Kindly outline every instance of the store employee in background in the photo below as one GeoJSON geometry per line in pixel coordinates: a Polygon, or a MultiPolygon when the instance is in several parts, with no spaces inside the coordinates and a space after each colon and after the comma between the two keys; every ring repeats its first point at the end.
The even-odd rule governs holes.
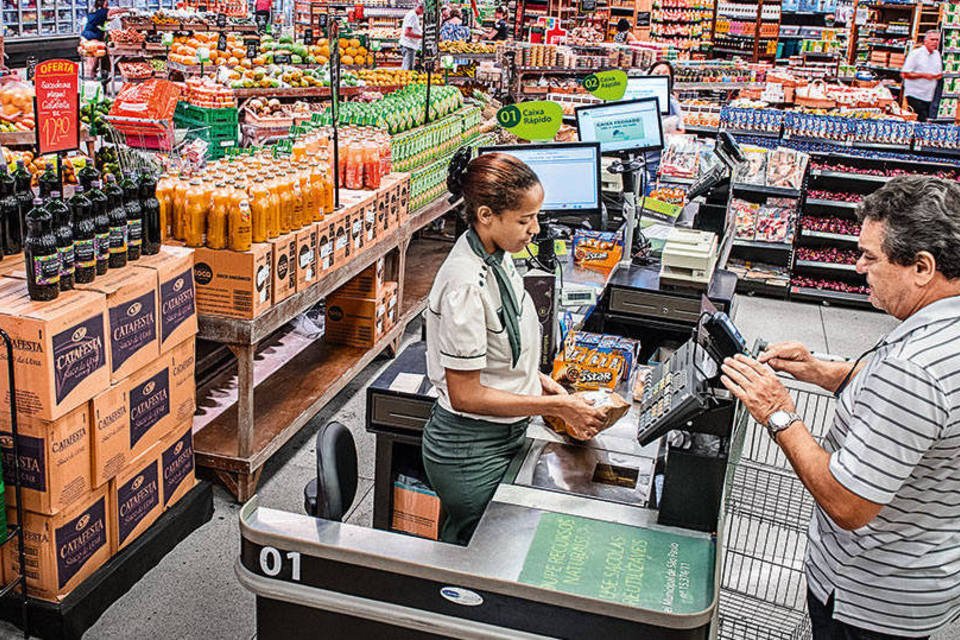
{"type": "Polygon", "coordinates": [[[507,21],[508,11],[506,7],[502,6],[498,6],[495,11],[495,17],[494,26],[483,35],[483,39],[495,41],[504,41],[508,39],[509,35],[509,27],[507,21]]]}
{"type": "Polygon", "coordinates": [[[865,199],[857,212],[862,224],[857,271],[866,275],[873,304],[903,322],[853,365],[816,360],[804,346],[790,342],[771,346],[757,361],[743,356],[724,362],[722,382],[769,431],[818,505],[810,525],[805,565],[814,640],[904,637],[924,638],[960,616],[960,313],[960,187],[956,182],[930,177],[898,177],[865,199]],[[814,383],[840,396],[836,412],[822,446],[810,435],[791,398],[773,371],[785,371],[799,380],[814,383]]]}
{"type": "Polygon", "coordinates": [[[910,52],[901,71],[903,91],[908,103],[917,115],[920,122],[924,122],[933,116],[930,112],[938,82],[943,78],[943,66],[939,48],[941,36],[939,31],[933,30],[926,32],[922,46],[917,47],[910,52]]]}
{"type": "Polygon", "coordinates": [[[576,396],[570,395],[549,377],[539,372],[540,332],[537,313],[510,256],[524,249],[539,231],[537,217],[545,194],[539,181],[530,168],[515,157],[500,153],[483,154],[470,162],[470,149],[459,151],[451,164],[448,186],[453,194],[462,197],[469,230],[458,239],[437,274],[429,296],[426,317],[427,372],[439,395],[431,416],[424,428],[422,457],[429,481],[439,497],[446,517],[440,535],[441,541],[466,545],[507,467],[523,443],[529,416],[545,415],[561,417],[585,439],[594,436],[601,426],[602,412],[576,396]]]}
{"type": "Polygon", "coordinates": [[[423,14],[424,10],[422,1],[418,1],[416,5],[406,13],[401,27],[402,31],[399,44],[402,55],[402,70],[410,70],[414,68],[417,53],[421,48],[423,33],[423,29],[420,18],[423,14]]]}

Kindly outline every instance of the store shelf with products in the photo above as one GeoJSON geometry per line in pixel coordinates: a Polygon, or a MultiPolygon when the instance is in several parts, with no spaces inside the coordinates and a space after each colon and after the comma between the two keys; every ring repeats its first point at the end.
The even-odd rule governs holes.
{"type": "Polygon", "coordinates": [[[48,36],[77,36],[85,25],[88,12],[87,0],[47,0],[42,5],[39,16],[36,2],[30,3],[24,1],[12,3],[4,2],[0,17],[0,22],[3,28],[1,34],[11,42],[48,36]]]}
{"type": "Polygon", "coordinates": [[[650,14],[650,39],[656,42],[668,43],[684,51],[699,48],[712,40],[712,15],[713,3],[702,0],[654,0],[650,14]]]}
{"type": "Polygon", "coordinates": [[[853,22],[850,27],[850,39],[848,51],[848,61],[865,69],[884,73],[887,69],[896,68],[899,72],[911,47],[912,39],[917,27],[920,14],[919,5],[912,3],[868,3],[857,0],[854,4],[854,16],[858,11],[864,13],[865,20],[853,22]],[[890,39],[895,39],[902,47],[891,45],[890,39]],[[874,46],[878,41],[884,43],[879,46],[874,46]]]}

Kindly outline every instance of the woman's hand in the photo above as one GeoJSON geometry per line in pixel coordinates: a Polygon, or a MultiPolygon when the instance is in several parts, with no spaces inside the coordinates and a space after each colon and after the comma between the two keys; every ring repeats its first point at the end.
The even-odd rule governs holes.
{"type": "Polygon", "coordinates": [[[569,435],[577,440],[586,441],[595,436],[603,427],[604,414],[602,410],[593,407],[592,403],[577,395],[568,394],[559,399],[560,406],[555,417],[561,418],[566,424],[569,435]]]}
{"type": "Polygon", "coordinates": [[[543,373],[539,374],[542,391],[542,395],[568,395],[567,390],[549,376],[543,373]]]}

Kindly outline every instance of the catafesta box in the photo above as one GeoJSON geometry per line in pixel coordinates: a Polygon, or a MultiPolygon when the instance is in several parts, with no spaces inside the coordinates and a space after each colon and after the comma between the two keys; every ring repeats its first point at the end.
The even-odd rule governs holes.
{"type": "Polygon", "coordinates": [[[194,277],[196,288],[196,306],[199,313],[245,319],[254,318],[271,306],[273,282],[272,272],[273,248],[270,243],[254,243],[250,251],[242,252],[196,248],[194,255],[194,277]]]}
{"type": "MultiPolygon", "coordinates": [[[[0,327],[10,335],[13,346],[17,413],[21,415],[47,420],[55,420],[87,401],[96,393],[109,385],[110,377],[106,297],[101,293],[85,291],[69,291],[61,293],[55,301],[35,302],[29,299],[25,281],[10,278],[0,280],[0,327]]],[[[10,415],[9,379],[4,373],[0,378],[0,411],[10,415]]],[[[0,370],[6,371],[6,349],[0,347],[0,370]]]]}
{"type": "Polygon", "coordinates": [[[195,361],[194,338],[185,341],[150,365],[142,369],[118,385],[114,385],[95,397],[91,402],[93,425],[92,450],[92,479],[94,486],[100,486],[113,477],[171,432],[174,426],[191,419],[195,408],[195,361]]]}
{"type": "Polygon", "coordinates": [[[163,512],[161,482],[159,459],[160,447],[158,443],[131,463],[109,482],[108,500],[111,531],[111,548],[113,555],[130,544],[153,524],[163,512]]]}
{"type": "MultiPolygon", "coordinates": [[[[52,515],[68,508],[86,496],[91,489],[90,417],[88,404],[86,403],[54,421],[46,421],[25,416],[18,418],[18,456],[24,508],[37,513],[52,515]]],[[[0,413],[0,449],[2,453],[3,479],[7,487],[6,500],[7,505],[16,505],[14,451],[10,415],[0,413]]]]}
{"type": "Polygon", "coordinates": [[[158,280],[159,322],[159,339],[160,351],[164,352],[197,333],[196,296],[193,273],[194,261],[194,252],[191,248],[162,245],[159,254],[144,256],[136,263],[137,268],[149,269],[155,272],[158,280]]]}
{"type": "Polygon", "coordinates": [[[98,291],[106,296],[108,309],[111,367],[111,382],[119,381],[159,356],[159,343],[157,327],[157,277],[154,271],[128,267],[108,272],[105,276],[96,279],[93,283],[76,285],[78,290],[98,291]]]}
{"type": "Polygon", "coordinates": [[[162,496],[163,508],[167,509],[174,505],[196,485],[192,427],[192,419],[177,427],[160,442],[160,461],[162,484],[162,496]]]}
{"type": "MultiPolygon", "coordinates": [[[[111,557],[110,528],[107,501],[107,486],[87,494],[84,499],[69,509],[52,516],[24,511],[23,533],[27,561],[26,574],[28,594],[34,597],[55,602],[68,594],[111,557]]],[[[16,543],[3,546],[6,583],[21,572],[16,543]]],[[[8,522],[16,523],[16,509],[7,509],[8,522]]]]}

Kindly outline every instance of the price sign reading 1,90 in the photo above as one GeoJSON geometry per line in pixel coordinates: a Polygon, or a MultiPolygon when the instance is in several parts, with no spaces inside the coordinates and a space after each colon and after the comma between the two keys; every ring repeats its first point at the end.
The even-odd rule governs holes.
{"type": "Polygon", "coordinates": [[[78,64],[67,60],[54,59],[44,61],[37,65],[34,76],[36,100],[36,119],[37,145],[39,154],[55,153],[77,149],[79,145],[79,113],[78,64]]]}

